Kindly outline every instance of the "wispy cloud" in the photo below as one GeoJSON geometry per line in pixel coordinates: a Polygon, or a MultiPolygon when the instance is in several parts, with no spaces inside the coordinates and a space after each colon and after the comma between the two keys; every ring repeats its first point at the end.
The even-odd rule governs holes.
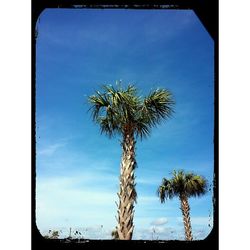
{"type": "Polygon", "coordinates": [[[37,150],[37,155],[40,156],[51,156],[60,148],[64,147],[67,144],[65,143],[56,143],[51,145],[50,145],[44,148],[39,150],[38,152],[37,150]]]}
{"type": "Polygon", "coordinates": [[[78,176],[37,179],[36,188],[36,214],[38,227],[42,230],[49,227],[58,227],[74,225],[75,226],[89,226],[102,223],[110,226],[115,223],[115,219],[113,211],[116,209],[115,202],[117,198],[116,192],[111,192],[104,187],[97,186],[97,183],[106,178],[106,181],[111,181],[113,177],[104,175],[100,176],[92,176],[76,175],[78,176]]]}
{"type": "Polygon", "coordinates": [[[136,181],[138,184],[148,185],[152,185],[156,186],[160,184],[160,180],[162,179],[158,178],[152,178],[152,176],[150,176],[146,178],[145,177],[143,178],[137,178],[136,181]]]}
{"type": "Polygon", "coordinates": [[[161,218],[159,218],[151,222],[151,225],[158,226],[166,224],[168,222],[167,218],[163,217],[161,218]]]}
{"type": "Polygon", "coordinates": [[[138,197],[138,202],[141,204],[145,205],[153,203],[158,202],[159,198],[155,195],[156,196],[142,195],[138,197]]]}

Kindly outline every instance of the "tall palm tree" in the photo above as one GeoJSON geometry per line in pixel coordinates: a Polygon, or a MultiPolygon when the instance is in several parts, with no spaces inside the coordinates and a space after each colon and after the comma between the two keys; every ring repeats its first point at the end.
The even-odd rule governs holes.
{"type": "Polygon", "coordinates": [[[173,171],[173,175],[172,179],[163,178],[162,183],[159,187],[157,191],[158,195],[162,204],[168,199],[171,199],[176,196],[178,196],[180,200],[181,204],[181,208],[183,219],[186,240],[189,241],[193,240],[192,233],[190,217],[190,208],[188,200],[189,197],[193,197],[200,196],[205,194],[207,190],[207,181],[205,178],[195,174],[191,172],[186,174],[182,169],[178,171],[173,171]]]}
{"type": "Polygon", "coordinates": [[[133,223],[134,209],[134,202],[136,202],[135,178],[134,173],[136,165],[135,152],[136,137],[144,138],[150,134],[151,128],[159,124],[162,119],[170,117],[173,111],[172,107],[174,103],[172,95],[168,90],[162,89],[157,89],[153,91],[147,96],[143,98],[137,94],[137,90],[135,86],[129,84],[127,88],[122,88],[121,84],[117,85],[114,87],[110,85],[103,86],[103,92],[96,91],[95,95],[89,96],[89,101],[91,105],[93,120],[100,125],[101,133],[104,133],[111,137],[117,134],[122,136],[122,140],[121,144],[122,148],[122,156],[120,168],[120,189],[118,195],[119,199],[118,212],[118,231],[119,239],[130,240],[132,237],[134,227],[133,223]]]}

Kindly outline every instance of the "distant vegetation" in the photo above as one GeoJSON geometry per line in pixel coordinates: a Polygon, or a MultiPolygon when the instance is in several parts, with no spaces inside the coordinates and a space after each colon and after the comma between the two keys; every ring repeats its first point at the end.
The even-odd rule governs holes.
{"type": "Polygon", "coordinates": [[[58,239],[59,237],[59,231],[54,230],[50,230],[49,229],[48,234],[45,235],[44,238],[49,239],[58,239]]]}

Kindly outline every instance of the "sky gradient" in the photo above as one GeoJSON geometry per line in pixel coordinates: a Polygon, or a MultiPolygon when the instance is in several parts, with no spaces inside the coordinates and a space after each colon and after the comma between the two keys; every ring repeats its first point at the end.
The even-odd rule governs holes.
{"type": "MultiPolygon", "coordinates": [[[[127,10],[47,9],[41,14],[37,24],[38,34],[36,48],[37,57],[36,62],[36,220],[38,228],[42,234],[46,234],[49,229],[62,230],[61,236],[68,235],[70,228],[84,232],[84,237],[94,239],[111,239],[111,231],[115,228],[117,211],[115,203],[118,199],[121,150],[119,137],[111,139],[101,134],[99,127],[92,122],[87,97],[99,89],[102,84],[113,84],[120,79],[124,85],[131,83],[135,84],[143,96],[153,89],[158,87],[170,89],[176,102],[174,116],[153,129],[150,137],[142,141],[138,140],[136,146],[136,154],[138,166],[136,170],[136,185],[138,197],[134,220],[135,227],[133,239],[160,239],[164,240],[175,239],[185,239],[180,203],[177,198],[162,204],[156,195],[156,191],[163,177],[169,178],[172,170],[184,169],[205,176],[212,185],[214,161],[213,149],[214,109],[214,46],[213,41],[192,10],[127,10]]],[[[190,198],[191,218],[194,239],[204,239],[209,233],[213,223],[212,191],[200,198],[190,198]]]]}

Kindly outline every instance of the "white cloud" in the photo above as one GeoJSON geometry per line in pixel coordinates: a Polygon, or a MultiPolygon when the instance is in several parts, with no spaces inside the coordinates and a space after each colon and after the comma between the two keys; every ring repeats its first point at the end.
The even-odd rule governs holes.
{"type": "Polygon", "coordinates": [[[137,200],[138,200],[138,203],[145,205],[150,203],[155,202],[159,203],[159,198],[155,195],[156,196],[152,196],[140,195],[137,200]]]}
{"type": "Polygon", "coordinates": [[[136,183],[140,184],[149,185],[153,185],[157,187],[161,182],[161,179],[157,178],[152,178],[152,176],[147,177],[149,178],[138,178],[136,179],[136,183]]]}
{"type": "Polygon", "coordinates": [[[161,218],[159,218],[151,222],[151,225],[158,226],[166,224],[168,222],[167,218],[163,217],[161,218]]]}
{"type": "Polygon", "coordinates": [[[83,173],[70,176],[44,178],[37,178],[36,187],[36,219],[39,229],[43,230],[47,228],[76,226],[92,226],[96,224],[105,224],[109,226],[115,224],[116,207],[115,203],[118,199],[115,188],[111,191],[99,185],[103,181],[109,182],[116,181],[115,176],[109,175],[88,175],[83,173]]]}
{"type": "Polygon", "coordinates": [[[37,155],[42,156],[50,156],[54,154],[58,149],[63,147],[67,144],[63,143],[57,143],[50,145],[45,148],[41,149],[42,150],[37,151],[37,155]]]}

